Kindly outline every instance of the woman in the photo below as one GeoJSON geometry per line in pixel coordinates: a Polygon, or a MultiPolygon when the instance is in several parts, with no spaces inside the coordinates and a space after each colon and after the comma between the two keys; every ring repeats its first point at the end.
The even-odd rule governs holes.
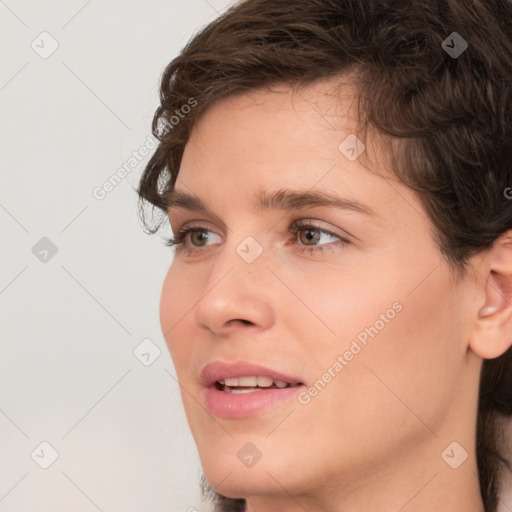
{"type": "Polygon", "coordinates": [[[502,435],[512,406],[512,4],[506,0],[425,2],[406,0],[246,0],[203,28],[168,66],[161,81],[161,104],[154,117],[153,130],[160,142],[141,179],[138,194],[165,214],[173,229],[174,258],[162,287],[160,323],[178,375],[185,410],[204,470],[203,491],[213,497],[218,511],[435,511],[496,512],[504,490],[499,484],[508,463],[502,435]]]}

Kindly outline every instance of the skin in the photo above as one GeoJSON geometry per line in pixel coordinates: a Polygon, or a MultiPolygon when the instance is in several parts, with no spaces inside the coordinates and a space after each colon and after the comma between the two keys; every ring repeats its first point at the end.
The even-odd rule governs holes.
{"type": "Polygon", "coordinates": [[[508,232],[489,250],[474,257],[467,275],[457,278],[433,241],[431,227],[415,193],[390,176],[387,149],[369,132],[363,156],[351,162],[337,149],[341,141],[358,129],[352,100],[356,91],[346,84],[336,100],[330,82],[320,82],[295,95],[285,86],[224,99],[210,108],[194,128],[184,154],[175,189],[202,197],[212,214],[172,207],[168,215],[175,234],[181,227],[202,226],[210,237],[206,242],[196,235],[179,245],[162,287],[159,319],[175,366],[187,418],[200,455],[205,477],[213,488],[226,496],[247,498],[249,511],[372,512],[484,511],[478,485],[474,443],[478,385],[482,357],[497,357],[512,344],[512,235],[508,232]],[[310,386],[324,374],[364,328],[374,324],[396,302],[403,309],[305,406],[294,398],[257,415],[241,419],[217,419],[206,412],[198,379],[203,366],[213,360],[254,362],[297,377],[310,386]],[[326,191],[359,201],[376,211],[372,216],[325,206],[306,209],[257,211],[252,204],[255,192],[283,189],[326,191]],[[335,234],[310,243],[304,231],[291,235],[289,225],[301,218],[335,234]],[[244,262],[235,249],[249,235],[264,249],[253,263],[244,262]],[[247,442],[254,443],[263,457],[249,469],[236,456],[247,442]],[[440,456],[454,440],[463,448],[453,451],[455,463],[465,450],[469,457],[455,470],[440,456]],[[497,311],[482,318],[481,309],[492,306],[497,311]],[[311,253],[304,249],[317,245],[325,250],[311,253]],[[382,176],[367,170],[371,162],[382,176]],[[337,235],[349,240],[341,246],[337,235]]]}

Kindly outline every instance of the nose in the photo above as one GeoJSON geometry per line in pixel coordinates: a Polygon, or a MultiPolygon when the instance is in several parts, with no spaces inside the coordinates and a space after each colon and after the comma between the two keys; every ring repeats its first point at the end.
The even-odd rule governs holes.
{"type": "Polygon", "coordinates": [[[219,336],[226,336],[237,331],[249,329],[259,331],[269,329],[275,321],[275,311],[273,306],[272,291],[271,279],[272,275],[266,265],[264,254],[251,263],[247,263],[237,252],[235,247],[230,247],[226,245],[212,264],[210,273],[203,289],[203,296],[195,309],[195,317],[196,325],[206,329],[219,336]]]}

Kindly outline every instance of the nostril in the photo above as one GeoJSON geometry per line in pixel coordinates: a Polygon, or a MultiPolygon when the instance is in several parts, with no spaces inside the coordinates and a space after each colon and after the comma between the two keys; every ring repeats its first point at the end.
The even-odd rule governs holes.
{"type": "Polygon", "coordinates": [[[253,325],[253,322],[243,319],[232,319],[234,320],[230,320],[229,323],[236,322],[240,322],[246,325],[253,325]]]}

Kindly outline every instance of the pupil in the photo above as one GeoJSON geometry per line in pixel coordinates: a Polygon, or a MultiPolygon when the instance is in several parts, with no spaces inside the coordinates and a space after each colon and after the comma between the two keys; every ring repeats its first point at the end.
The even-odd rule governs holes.
{"type": "MultiPolygon", "coordinates": [[[[202,242],[200,241],[204,241],[209,237],[203,232],[195,232],[193,233],[192,234],[192,238],[197,235],[197,237],[198,237],[196,241],[202,242]]],[[[197,244],[196,244],[194,240],[194,245],[202,245],[201,243],[197,244]]]]}
{"type": "Polygon", "coordinates": [[[303,232],[304,234],[305,232],[307,241],[312,242],[310,241],[318,242],[319,238],[319,234],[317,230],[311,229],[310,228],[303,232]]]}

